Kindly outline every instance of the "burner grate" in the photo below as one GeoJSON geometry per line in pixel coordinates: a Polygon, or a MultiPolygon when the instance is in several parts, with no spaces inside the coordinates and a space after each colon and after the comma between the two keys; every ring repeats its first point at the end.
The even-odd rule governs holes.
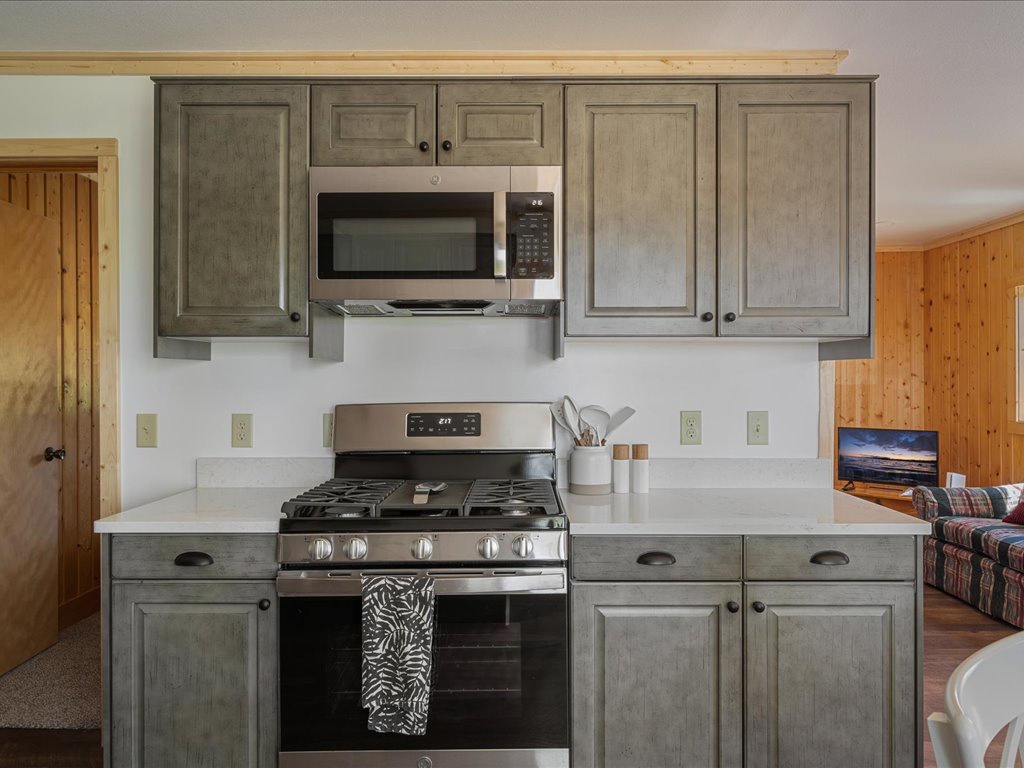
{"type": "Polygon", "coordinates": [[[288,518],[303,517],[319,517],[354,518],[376,516],[377,506],[386,499],[404,483],[399,480],[337,479],[327,481],[282,504],[282,512],[288,518]]]}
{"type": "Polygon", "coordinates": [[[552,482],[545,480],[525,480],[496,479],[492,480],[478,480],[474,482],[465,502],[464,515],[526,516],[531,515],[556,515],[560,513],[552,482]]]}

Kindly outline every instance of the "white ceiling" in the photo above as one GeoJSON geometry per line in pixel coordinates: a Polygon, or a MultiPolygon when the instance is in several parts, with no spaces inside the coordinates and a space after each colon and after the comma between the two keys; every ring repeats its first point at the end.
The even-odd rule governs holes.
{"type": "Polygon", "coordinates": [[[559,49],[672,50],[836,48],[850,50],[841,74],[880,74],[877,93],[877,236],[880,245],[919,243],[1024,209],[1024,2],[594,2],[590,0],[450,0],[234,2],[148,2],[95,0],[78,2],[0,2],[0,50],[555,50],[559,49]]]}

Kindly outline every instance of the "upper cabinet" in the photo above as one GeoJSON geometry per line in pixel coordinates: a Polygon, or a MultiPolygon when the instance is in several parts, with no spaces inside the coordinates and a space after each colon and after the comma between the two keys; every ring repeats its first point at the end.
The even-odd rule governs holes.
{"type": "Polygon", "coordinates": [[[376,83],[312,86],[312,159],[314,165],[361,166],[466,165],[560,165],[562,152],[562,88],[561,84],[496,82],[436,84],[426,83],[402,84],[376,83]]]}
{"type": "Polygon", "coordinates": [[[213,84],[165,83],[158,85],[157,186],[157,329],[159,336],[302,336],[306,334],[307,271],[308,119],[308,86],[291,84],[213,84]]]}
{"type": "Polygon", "coordinates": [[[435,154],[436,103],[435,86],[431,84],[381,84],[317,85],[311,86],[312,106],[312,164],[318,166],[406,166],[433,165],[435,154]]]}
{"type": "Polygon", "coordinates": [[[872,255],[872,84],[868,81],[818,81],[711,84],[620,85],[616,84],[569,86],[566,90],[566,331],[568,335],[627,336],[865,337],[869,335],[872,255]]]}
{"type": "Polygon", "coordinates": [[[782,84],[728,84],[719,86],[719,284],[720,334],[734,336],[856,336],[868,334],[872,237],[871,174],[871,87],[869,83],[821,82],[782,84]]]}
{"type": "Polygon", "coordinates": [[[567,140],[565,178],[566,199],[567,333],[573,335],[698,336],[715,334],[715,85],[585,85],[566,88],[567,140]]]}

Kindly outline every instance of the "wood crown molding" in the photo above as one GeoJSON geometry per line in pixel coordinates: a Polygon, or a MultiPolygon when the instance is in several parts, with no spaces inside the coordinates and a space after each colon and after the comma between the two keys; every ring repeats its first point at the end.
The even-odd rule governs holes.
{"type": "Polygon", "coordinates": [[[834,75],[849,51],[825,49],[817,50],[627,51],[358,51],[327,52],[301,51],[235,52],[79,51],[0,51],[0,74],[35,75],[231,76],[343,76],[347,77],[418,76],[440,77],[445,76],[567,76],[794,75],[834,75]]]}
{"type": "Polygon", "coordinates": [[[901,245],[891,245],[887,246],[877,245],[875,251],[877,253],[915,253],[922,252],[926,249],[923,245],[917,244],[903,244],[901,245]]]}

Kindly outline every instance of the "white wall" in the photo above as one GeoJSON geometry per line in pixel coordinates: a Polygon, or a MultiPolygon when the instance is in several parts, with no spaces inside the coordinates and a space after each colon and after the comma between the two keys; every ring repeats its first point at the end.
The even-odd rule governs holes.
{"type": "Polygon", "coordinates": [[[564,360],[550,360],[550,324],[536,321],[452,319],[353,321],[348,324],[345,364],[307,360],[305,346],[292,342],[216,343],[211,363],[152,359],[153,88],[149,78],[0,76],[0,137],[116,137],[120,142],[121,371],[123,500],[126,508],[194,485],[197,456],[314,456],[328,453],[321,446],[321,414],[340,402],[459,400],[551,400],[569,391],[581,405],[596,402],[612,409],[631,404],[639,413],[617,435],[622,441],[649,442],[655,457],[815,457],[817,448],[818,380],[817,352],[815,344],[653,341],[569,342],[564,360]],[[704,445],[697,447],[678,446],[678,410],[703,410],[704,445]],[[230,449],[229,422],[232,411],[254,413],[254,450],[230,449]],[[770,446],[749,447],[745,444],[746,410],[770,410],[770,446]],[[134,413],[159,413],[159,449],[135,449],[134,413]]]}

